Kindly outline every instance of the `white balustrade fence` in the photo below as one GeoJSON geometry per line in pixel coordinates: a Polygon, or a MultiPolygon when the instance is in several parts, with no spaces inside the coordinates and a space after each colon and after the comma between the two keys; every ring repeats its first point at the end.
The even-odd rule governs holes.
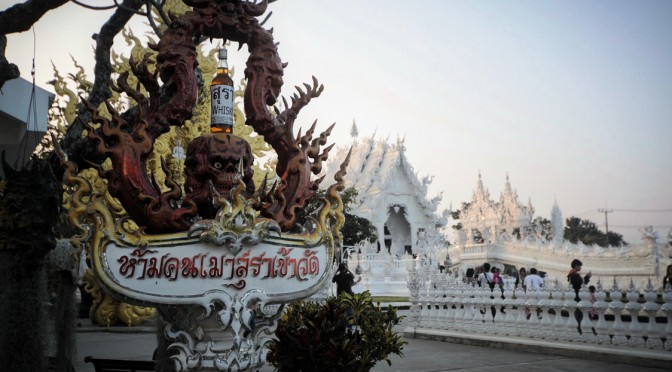
{"type": "Polygon", "coordinates": [[[595,283],[596,289],[593,303],[585,287],[579,292],[580,301],[576,303],[574,290],[569,286],[549,283],[552,288],[546,288],[540,291],[515,291],[509,284],[501,290],[498,286],[492,292],[489,287],[481,288],[442,274],[434,273],[423,279],[422,274],[414,267],[409,267],[409,285],[411,306],[410,325],[418,328],[441,329],[472,334],[480,334],[598,344],[616,347],[645,348],[672,351],[672,291],[669,287],[662,293],[654,291],[651,282],[641,294],[631,282],[627,290],[620,290],[615,281],[610,289],[603,289],[600,282],[595,283]]]}

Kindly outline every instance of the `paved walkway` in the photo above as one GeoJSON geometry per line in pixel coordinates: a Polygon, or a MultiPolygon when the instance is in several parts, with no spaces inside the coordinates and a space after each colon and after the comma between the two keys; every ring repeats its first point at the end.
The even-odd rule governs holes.
{"type": "MultiPolygon", "coordinates": [[[[502,338],[492,337],[470,337],[443,331],[425,331],[409,328],[406,319],[395,329],[399,332],[404,332],[405,340],[409,342],[404,348],[404,357],[391,356],[392,365],[388,367],[386,362],[379,362],[372,371],[420,371],[429,372],[452,371],[476,371],[474,372],[536,370],[544,372],[567,371],[613,372],[623,370],[638,372],[668,371],[672,369],[672,351],[668,361],[657,359],[647,359],[643,349],[629,355],[608,354],[604,350],[586,345],[572,345],[567,349],[558,344],[534,340],[513,344],[502,338]]],[[[83,325],[79,329],[77,335],[77,355],[74,365],[76,372],[94,372],[93,365],[83,362],[84,357],[88,355],[100,358],[111,358],[145,360],[150,359],[156,344],[156,337],[152,327],[134,327],[130,329],[123,327],[108,328],[88,325],[82,320],[83,325]]],[[[273,371],[271,365],[261,369],[262,372],[273,371]]]]}

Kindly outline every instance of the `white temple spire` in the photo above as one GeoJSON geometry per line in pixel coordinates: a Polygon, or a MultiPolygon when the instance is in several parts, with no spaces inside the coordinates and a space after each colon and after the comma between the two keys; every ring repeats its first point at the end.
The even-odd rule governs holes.
{"type": "Polygon", "coordinates": [[[527,211],[531,217],[533,215],[535,210],[533,206],[531,201],[531,197],[528,197],[528,200],[527,211]]]}
{"type": "Polygon", "coordinates": [[[351,127],[350,134],[353,139],[353,143],[357,139],[359,132],[358,134],[358,130],[355,119],[353,118],[352,126],[351,127]]]}
{"type": "Polygon", "coordinates": [[[562,214],[559,207],[557,203],[557,198],[555,198],[554,204],[552,208],[551,217],[551,224],[553,240],[553,244],[561,244],[564,239],[564,231],[562,214]]]}

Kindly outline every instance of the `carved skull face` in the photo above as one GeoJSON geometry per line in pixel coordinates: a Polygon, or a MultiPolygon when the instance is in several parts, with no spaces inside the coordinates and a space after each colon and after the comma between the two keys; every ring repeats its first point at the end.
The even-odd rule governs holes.
{"type": "Polygon", "coordinates": [[[235,135],[222,133],[208,133],[196,138],[188,145],[185,163],[186,182],[185,187],[186,194],[197,204],[200,217],[209,219],[214,218],[217,210],[213,204],[213,200],[210,188],[210,180],[221,196],[231,199],[230,192],[234,185],[238,172],[239,162],[243,161],[243,181],[246,186],[245,190],[246,196],[250,196],[254,193],[255,187],[252,179],[253,175],[252,164],[254,159],[249,144],[243,139],[235,135]]]}

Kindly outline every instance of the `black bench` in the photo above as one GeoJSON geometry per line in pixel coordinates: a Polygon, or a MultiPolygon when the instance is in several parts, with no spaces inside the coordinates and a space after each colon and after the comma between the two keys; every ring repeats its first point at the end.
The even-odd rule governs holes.
{"type": "Polygon", "coordinates": [[[96,372],[130,372],[151,371],[155,371],[155,361],[139,360],[104,359],[94,358],[91,356],[87,356],[84,358],[84,362],[93,364],[96,372]]]}

